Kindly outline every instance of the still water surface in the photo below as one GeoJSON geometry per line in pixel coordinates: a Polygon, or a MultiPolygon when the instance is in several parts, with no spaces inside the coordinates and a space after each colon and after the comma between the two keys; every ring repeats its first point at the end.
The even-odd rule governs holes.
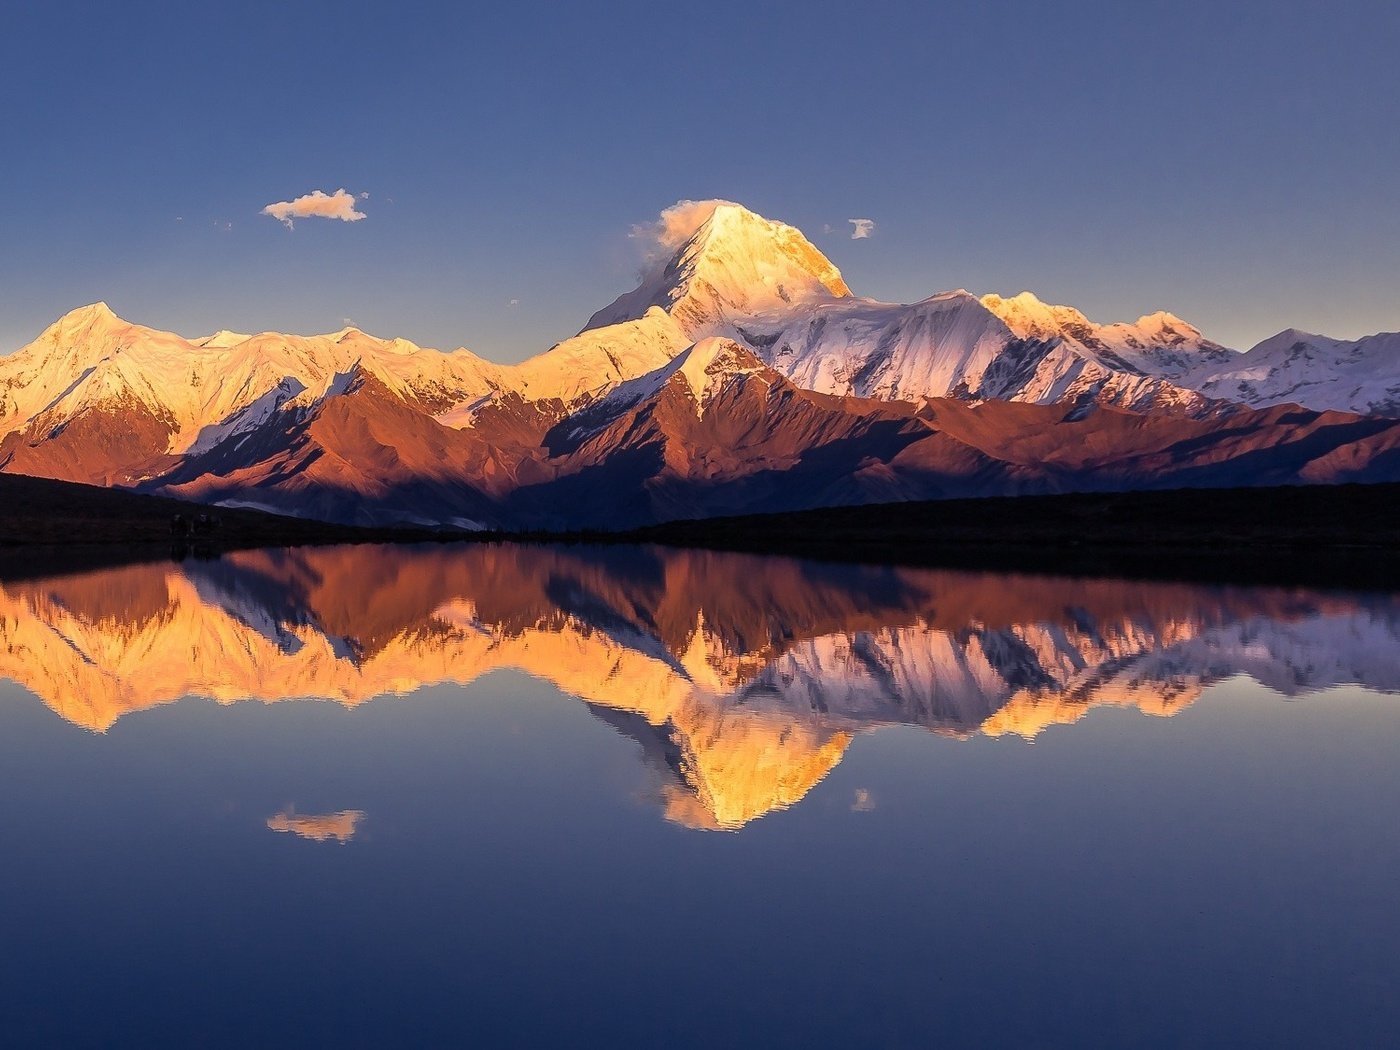
{"type": "Polygon", "coordinates": [[[1400,620],[1400,596],[848,567],[648,548],[353,548],[253,552],[0,584],[0,1040],[6,1045],[521,1045],[1386,1046],[1400,1033],[1400,620]]]}

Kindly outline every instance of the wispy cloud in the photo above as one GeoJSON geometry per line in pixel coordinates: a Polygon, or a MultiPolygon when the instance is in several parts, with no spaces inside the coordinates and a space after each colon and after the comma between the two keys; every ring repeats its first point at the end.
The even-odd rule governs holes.
{"type": "Polygon", "coordinates": [[[854,228],[851,234],[851,239],[866,239],[872,236],[876,226],[875,220],[868,218],[852,218],[847,220],[854,228]]]}
{"type": "Polygon", "coordinates": [[[275,218],[291,229],[294,219],[317,217],[352,222],[366,218],[365,213],[356,210],[357,200],[368,199],[368,193],[361,193],[358,198],[342,188],[330,195],[318,189],[289,201],[272,203],[263,208],[260,213],[275,218]]]}
{"type": "Polygon", "coordinates": [[[735,203],[720,199],[699,200],[681,200],[663,210],[654,222],[633,225],[629,236],[643,245],[649,259],[672,252],[696,232],[711,216],[718,206],[735,203]]]}

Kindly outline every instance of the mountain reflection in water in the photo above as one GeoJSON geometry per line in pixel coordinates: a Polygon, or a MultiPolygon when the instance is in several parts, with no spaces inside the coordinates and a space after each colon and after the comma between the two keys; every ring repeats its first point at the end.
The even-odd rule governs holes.
{"type": "MultiPolygon", "coordinates": [[[[236,552],[213,561],[149,564],[0,585],[0,676],[16,680],[69,722],[102,732],[124,715],[192,695],[220,701],[325,698],[348,706],[436,683],[466,683],[496,668],[517,668],[585,701],[592,713],[638,743],[660,778],[659,797],[667,818],[692,827],[730,829],[797,802],[837,765],[856,734],[889,725],[912,725],[950,736],[1015,734],[1029,738],[1106,704],[1169,717],[1191,704],[1207,684],[1242,673],[1289,697],[1348,682],[1383,691],[1400,689],[1400,603],[1393,597],[1285,589],[1068,579],[805,563],[786,559],[650,548],[470,546],[308,548],[236,552]]],[[[268,826],[349,841],[360,813],[312,818],[279,813],[268,826]]]]}

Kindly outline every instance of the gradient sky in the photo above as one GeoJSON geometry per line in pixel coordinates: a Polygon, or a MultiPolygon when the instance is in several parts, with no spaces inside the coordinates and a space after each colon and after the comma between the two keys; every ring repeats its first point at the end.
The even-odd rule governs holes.
{"type": "Polygon", "coordinates": [[[66,310],[102,298],[127,319],[193,336],[219,329],[323,332],[352,321],[372,333],[516,361],[576,331],[593,311],[633,285],[640,252],[627,231],[680,198],[726,197],[800,227],[840,266],[856,293],[909,302],[946,288],[1012,293],[1025,288],[1109,322],[1166,307],[1239,348],[1289,326],[1349,337],[1400,327],[1400,8],[1388,2],[872,3],[536,4],[490,4],[0,4],[0,351],[21,346],[66,310]],[[290,231],[259,209],[310,190],[365,192],[363,221],[302,220],[290,231]],[[850,217],[874,219],[871,237],[852,241],[850,217]]]}

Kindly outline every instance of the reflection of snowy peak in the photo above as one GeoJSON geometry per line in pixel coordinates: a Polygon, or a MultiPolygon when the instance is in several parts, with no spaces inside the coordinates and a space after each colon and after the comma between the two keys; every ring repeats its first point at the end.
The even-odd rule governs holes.
{"type": "Polygon", "coordinates": [[[863,569],[680,551],[480,547],[462,550],[364,547],[232,554],[214,563],[152,564],[0,587],[0,675],[17,680],[68,720],[101,731],[128,713],[196,694],[222,702],[320,697],[350,705],[440,682],[468,682],[508,667],[550,681],[636,741],[661,776],[660,798],[670,818],[695,826],[733,828],[799,800],[837,764],[854,736],[883,726],[912,725],[955,736],[1016,734],[1029,737],[1107,705],[1168,717],[1192,703],[1208,684],[1244,673],[1290,697],[1351,682],[1382,691],[1400,691],[1400,605],[1388,598],[1098,581],[1013,579],[939,571],[863,569]]]}

